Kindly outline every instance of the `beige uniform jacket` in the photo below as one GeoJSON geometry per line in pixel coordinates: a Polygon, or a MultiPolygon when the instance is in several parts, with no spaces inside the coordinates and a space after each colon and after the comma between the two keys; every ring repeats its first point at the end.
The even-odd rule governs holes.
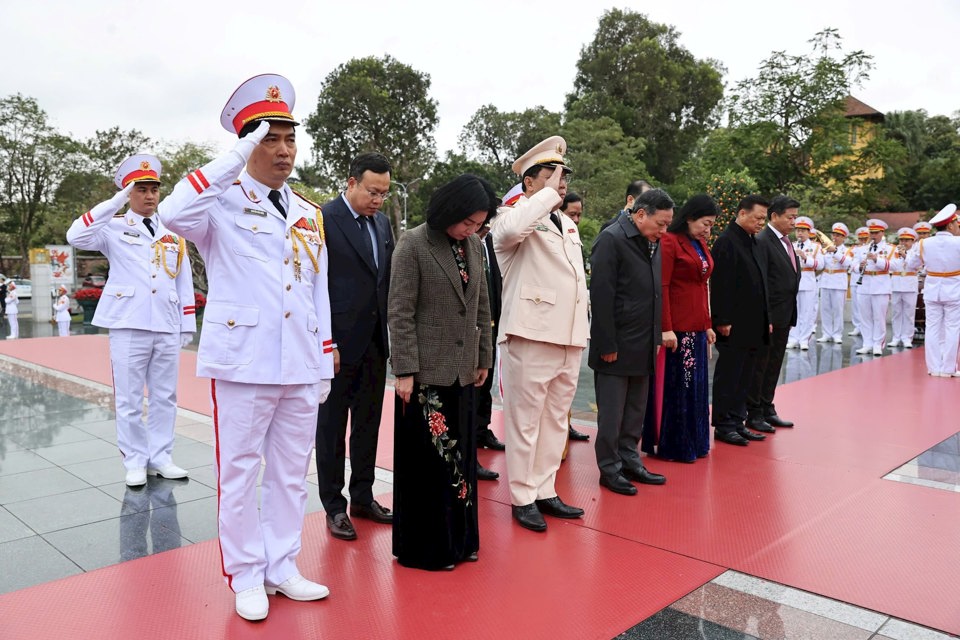
{"type": "Polygon", "coordinates": [[[576,225],[566,216],[559,214],[563,231],[559,231],[548,215],[562,202],[559,194],[553,188],[545,188],[528,198],[522,196],[512,208],[502,208],[491,224],[494,248],[503,278],[501,322],[499,328],[499,341],[503,342],[511,335],[558,345],[586,347],[589,334],[587,315],[588,299],[583,265],[582,244],[576,225]]]}

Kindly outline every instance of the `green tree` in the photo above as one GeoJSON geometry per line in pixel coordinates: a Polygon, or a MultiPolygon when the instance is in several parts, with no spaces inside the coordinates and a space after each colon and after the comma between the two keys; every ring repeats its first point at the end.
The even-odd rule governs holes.
{"type": "Polygon", "coordinates": [[[107,176],[113,176],[116,170],[122,161],[134,154],[148,152],[152,146],[152,140],[136,129],[125,131],[115,126],[105,130],[97,130],[94,135],[83,142],[83,153],[88,159],[91,171],[107,176]]]}
{"type": "Polygon", "coordinates": [[[746,169],[737,172],[730,170],[711,176],[706,187],[705,192],[715,200],[720,211],[711,233],[711,244],[736,217],[739,203],[746,196],[757,192],[757,184],[746,169]]]}
{"type": "MultiPolygon", "coordinates": [[[[339,66],[327,76],[322,84],[316,110],[305,120],[305,127],[314,139],[312,167],[302,173],[319,177],[323,182],[312,186],[325,190],[342,186],[352,159],[361,152],[376,151],[382,153],[392,162],[392,179],[405,183],[422,177],[432,165],[436,154],[433,134],[438,122],[436,101],[429,96],[430,77],[387,55],[382,58],[370,57],[351,60],[339,66]]],[[[399,196],[394,195],[392,205],[395,227],[399,227],[399,196]]]]}
{"type": "Polygon", "coordinates": [[[553,135],[557,135],[561,125],[561,114],[552,112],[541,106],[530,108],[520,112],[501,112],[493,105],[486,105],[477,110],[464,127],[459,138],[459,144],[465,156],[479,162],[499,167],[506,177],[513,176],[511,166],[515,159],[541,141],[553,135]]]}
{"type": "Polygon", "coordinates": [[[606,116],[616,121],[626,135],[647,141],[642,159],[653,176],[663,183],[673,183],[677,169],[699,141],[717,122],[717,107],[723,96],[723,66],[716,60],[699,60],[679,43],[680,33],[671,26],[652,22],[643,14],[627,10],[611,9],[602,16],[592,42],[583,47],[578,63],[573,92],[566,97],[567,117],[591,119],[606,116]]]}
{"type": "Polygon", "coordinates": [[[925,110],[891,112],[885,118],[884,129],[888,138],[902,145],[904,152],[899,174],[899,192],[903,194],[906,207],[915,210],[936,210],[957,198],[956,179],[960,165],[960,112],[953,118],[941,115],[929,117],[925,110]]]}

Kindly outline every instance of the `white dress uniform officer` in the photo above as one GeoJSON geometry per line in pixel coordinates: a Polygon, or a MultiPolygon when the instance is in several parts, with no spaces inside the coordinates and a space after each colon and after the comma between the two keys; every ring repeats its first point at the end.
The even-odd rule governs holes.
{"type": "Polygon", "coordinates": [[[800,216],[796,219],[795,232],[797,237],[794,248],[801,265],[801,275],[797,297],[797,324],[790,329],[787,348],[798,348],[807,350],[815,329],[818,306],[818,293],[817,272],[823,269],[823,261],[820,245],[810,239],[814,228],[813,220],[806,216],[800,216]]]}
{"type": "Polygon", "coordinates": [[[885,241],[884,233],[888,227],[887,223],[878,219],[869,219],[866,224],[871,237],[868,243],[857,248],[852,266],[853,276],[858,282],[857,303],[860,307],[861,331],[863,338],[863,345],[855,353],[881,356],[886,345],[886,316],[892,290],[890,276],[890,255],[893,248],[885,241]]]}
{"type": "Polygon", "coordinates": [[[849,249],[849,254],[848,263],[851,267],[850,272],[851,276],[849,285],[850,295],[852,305],[851,310],[853,329],[847,334],[851,336],[861,336],[861,325],[860,308],[857,295],[860,279],[858,273],[854,273],[852,269],[855,255],[863,245],[869,244],[870,234],[866,227],[858,227],[855,232],[856,240],[854,246],[849,249]]]}
{"type": "Polygon", "coordinates": [[[6,339],[17,339],[19,335],[18,308],[18,298],[15,284],[11,281],[7,281],[7,294],[5,298],[5,312],[10,328],[10,333],[6,339]]]}
{"type": "Polygon", "coordinates": [[[845,242],[850,232],[844,223],[839,222],[832,225],[832,238],[834,246],[823,250],[823,270],[820,276],[820,303],[821,337],[816,341],[822,343],[831,341],[838,344],[842,343],[844,306],[849,280],[848,272],[853,253],[845,248],[845,242]]]}
{"type": "Polygon", "coordinates": [[[221,116],[221,125],[241,138],[232,151],[189,175],[176,186],[166,224],[195,243],[205,262],[210,286],[198,354],[197,376],[210,377],[217,455],[219,537],[223,574],[235,595],[236,612],[248,621],[266,618],[269,607],[267,596],[279,592],[294,600],[316,600],[328,596],[328,588],[303,578],[297,566],[307,495],[306,476],[314,444],[318,405],[326,400],[334,373],[327,267],[322,217],[319,208],[292,191],[285,181],[293,170],[296,152],[293,87],[285,77],[270,74],[257,76],[243,83],[228,100],[221,116]],[[259,513],[256,484],[263,457],[264,465],[259,513]]]}
{"type": "Polygon", "coordinates": [[[180,347],[191,340],[196,330],[194,288],[185,242],[167,231],[155,213],[158,209],[161,165],[153,155],[139,154],[124,160],[116,172],[115,183],[120,191],[110,199],[97,205],[74,221],[67,233],[67,241],[77,248],[103,252],[110,264],[110,272],[93,319],[93,325],[109,329],[110,352],[114,386],[118,444],[126,471],[125,483],[129,486],[144,486],[148,474],[173,479],[186,478],[187,472],[172,462],[180,347]],[[149,393],[146,430],[143,423],[144,385],[149,393]],[[126,213],[118,213],[129,198],[130,205],[126,213]]]}
{"type": "Polygon", "coordinates": [[[543,141],[513,162],[513,171],[521,176],[524,193],[511,208],[504,208],[491,225],[495,253],[503,275],[502,310],[499,332],[507,461],[513,516],[524,527],[540,532],[547,528],[542,513],[563,518],[580,518],[584,510],[564,504],[555,491],[555,480],[568,433],[567,414],[576,391],[582,352],[588,340],[587,301],[581,242],[576,224],[557,211],[566,192],[565,140],[557,135],[543,141]]]}
{"type": "Polygon", "coordinates": [[[69,298],[67,294],[67,290],[65,286],[61,285],[58,289],[58,297],[53,306],[55,313],[55,318],[58,328],[58,335],[62,338],[70,335],[70,327],[71,317],[69,311],[69,298]]]}
{"type": "Polygon", "coordinates": [[[911,228],[905,227],[898,230],[899,243],[892,251],[890,257],[890,267],[892,291],[891,308],[892,339],[889,346],[896,347],[912,348],[915,329],[915,320],[918,296],[918,278],[919,256],[914,244],[917,239],[917,233],[911,228]]]}
{"type": "Polygon", "coordinates": [[[926,278],[924,288],[924,299],[926,310],[925,354],[928,373],[936,377],[949,377],[958,375],[957,357],[960,344],[960,222],[957,215],[957,207],[953,204],[948,204],[930,222],[937,230],[936,234],[919,242],[918,255],[926,270],[926,278]]]}

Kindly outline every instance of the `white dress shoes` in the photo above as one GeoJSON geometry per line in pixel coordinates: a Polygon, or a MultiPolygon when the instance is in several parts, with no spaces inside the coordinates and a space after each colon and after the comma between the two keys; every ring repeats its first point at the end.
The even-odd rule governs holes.
{"type": "Polygon", "coordinates": [[[244,619],[252,621],[258,621],[266,618],[269,610],[269,604],[264,586],[261,585],[235,593],[235,606],[237,614],[244,619]]]}
{"type": "Polygon", "coordinates": [[[799,345],[800,350],[801,350],[805,351],[809,349],[809,347],[808,343],[804,342],[799,345]]]}
{"type": "Polygon", "coordinates": [[[274,595],[279,592],[291,600],[302,601],[310,601],[323,599],[329,595],[329,590],[326,586],[307,580],[302,575],[298,574],[275,586],[265,585],[265,590],[268,595],[274,595]]]}
{"type": "Polygon", "coordinates": [[[868,354],[872,352],[872,348],[865,346],[856,350],[855,353],[858,354],[863,355],[868,354]]]}
{"type": "Polygon", "coordinates": [[[147,481],[147,473],[145,468],[136,468],[132,469],[128,469],[125,478],[125,484],[129,487],[137,487],[145,485],[147,481]]]}
{"type": "Polygon", "coordinates": [[[824,335],[817,339],[816,342],[821,343],[825,343],[830,341],[829,337],[824,335]]]}
{"type": "Polygon", "coordinates": [[[872,352],[874,356],[881,356],[883,355],[883,351],[880,347],[875,347],[872,352]]]}
{"type": "Polygon", "coordinates": [[[799,347],[799,343],[795,341],[789,341],[786,345],[787,350],[788,349],[792,349],[797,348],[799,347]]]}
{"type": "Polygon", "coordinates": [[[843,340],[842,337],[838,336],[838,337],[833,338],[833,342],[837,344],[842,344],[843,340]]]}
{"type": "Polygon", "coordinates": [[[849,332],[848,335],[851,336],[860,336],[861,334],[860,330],[855,328],[849,332]]]}
{"type": "Polygon", "coordinates": [[[911,341],[904,341],[903,343],[903,347],[907,349],[912,349],[913,347],[913,345],[911,341]]]}
{"type": "Polygon", "coordinates": [[[151,476],[160,476],[167,479],[182,479],[188,477],[188,471],[179,467],[171,462],[160,467],[151,467],[147,469],[146,473],[151,476]]]}
{"type": "Polygon", "coordinates": [[[900,347],[902,343],[898,340],[894,340],[888,344],[889,347],[893,348],[900,347]]]}

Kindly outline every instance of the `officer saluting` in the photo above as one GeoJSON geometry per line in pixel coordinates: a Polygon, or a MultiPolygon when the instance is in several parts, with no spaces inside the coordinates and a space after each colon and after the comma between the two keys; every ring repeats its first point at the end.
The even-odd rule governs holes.
{"type": "Polygon", "coordinates": [[[188,472],[172,463],[179,354],[181,346],[190,342],[196,330],[194,293],[191,268],[183,240],[168,232],[155,214],[158,209],[161,165],[155,156],[142,154],[132,156],[121,163],[116,173],[115,184],[120,191],[110,199],[99,204],[73,222],[66,236],[69,243],[80,249],[101,251],[110,261],[110,273],[93,320],[95,326],[108,328],[115,395],[117,438],[126,471],[126,486],[145,485],[147,474],[173,479],[185,478],[188,472]],[[145,383],[149,393],[146,430],[142,419],[145,383]],[[118,213],[129,199],[130,205],[125,213],[118,213]]]}
{"type": "Polygon", "coordinates": [[[293,86],[280,75],[259,75],[244,82],[229,99],[221,116],[221,125],[241,138],[232,151],[182,179],[168,200],[173,201],[164,218],[168,225],[195,243],[205,262],[210,286],[198,356],[197,375],[210,378],[217,454],[219,536],[223,574],[234,593],[237,614],[248,620],[263,620],[269,611],[267,596],[279,592],[294,600],[316,600],[328,596],[328,588],[305,579],[296,567],[307,496],[306,473],[314,443],[318,406],[326,400],[334,373],[323,220],[319,208],[292,191],[285,181],[293,170],[296,153],[293,86]],[[262,502],[258,513],[256,485],[262,456],[266,463],[261,486],[262,502]]]}

